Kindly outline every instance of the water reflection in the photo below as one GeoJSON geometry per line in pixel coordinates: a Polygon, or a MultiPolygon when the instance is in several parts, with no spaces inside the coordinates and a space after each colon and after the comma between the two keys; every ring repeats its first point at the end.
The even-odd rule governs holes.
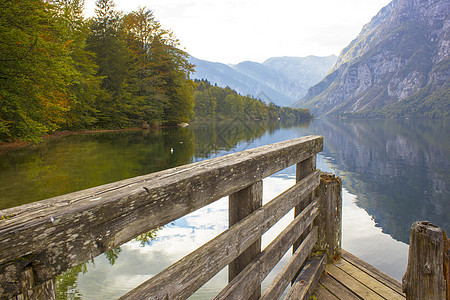
{"type": "Polygon", "coordinates": [[[237,152],[250,148],[253,143],[265,135],[271,135],[275,132],[283,129],[296,127],[299,128],[307,128],[312,120],[303,121],[293,120],[265,120],[256,122],[237,119],[233,121],[197,122],[190,128],[194,131],[196,149],[194,158],[196,161],[214,157],[225,154],[237,152]]]}
{"type": "Polygon", "coordinates": [[[336,169],[336,173],[343,178],[344,186],[353,194],[357,195],[356,204],[367,211],[374,219],[377,225],[382,228],[384,233],[389,234],[398,240],[409,243],[409,233],[411,224],[418,220],[428,220],[450,231],[450,202],[449,191],[450,177],[449,168],[450,140],[450,132],[447,121],[443,120],[321,120],[313,125],[314,132],[324,136],[325,146],[323,154],[328,157],[331,164],[336,169]]]}
{"type": "Polygon", "coordinates": [[[193,132],[185,128],[169,128],[167,129],[143,132],[136,131],[75,135],[53,140],[0,155],[0,209],[11,207],[92,187],[189,163],[194,153],[193,132]]]}
{"type": "MultiPolygon", "coordinates": [[[[220,122],[198,123],[185,128],[167,128],[137,131],[113,132],[67,136],[63,138],[48,140],[42,143],[6,153],[0,154],[0,210],[112,182],[158,171],[231,152],[239,151],[263,135],[293,125],[292,121],[271,121],[251,122],[236,120],[232,122],[220,122]]],[[[309,123],[297,123],[297,126],[307,126],[309,123]]]]}
{"type": "MultiPolygon", "coordinates": [[[[222,232],[227,229],[228,219],[228,198],[223,198],[218,201],[175,221],[161,229],[151,243],[143,247],[136,241],[129,242],[122,246],[122,252],[114,265],[110,264],[104,255],[95,259],[95,264],[88,263],[86,273],[79,272],[75,290],[68,290],[67,298],[81,294],[83,299],[116,299],[122,295],[163,270],[170,265],[215,237],[222,232]]],[[[295,168],[290,168],[264,180],[263,186],[264,204],[276,196],[287,189],[295,183],[295,168]]],[[[227,283],[227,267],[220,272],[189,299],[212,299],[227,283]]],[[[292,210],[262,237],[262,247],[267,246],[292,220],[294,215],[292,210]]],[[[263,284],[263,289],[267,287],[290,257],[290,251],[286,254],[281,263],[276,267],[275,272],[271,273],[263,284]]]]}
{"type": "MultiPolygon", "coordinates": [[[[324,135],[325,147],[317,161],[318,168],[338,174],[344,180],[343,247],[399,280],[405,270],[410,226],[415,220],[429,220],[449,231],[450,209],[448,159],[450,155],[450,132],[447,121],[399,120],[315,120],[311,123],[275,122],[231,122],[197,123],[185,128],[167,128],[158,130],[70,136],[0,155],[0,209],[46,198],[102,184],[149,173],[192,162],[311,134],[324,135]]],[[[135,287],[224,230],[227,225],[227,200],[221,200],[162,228],[152,242],[142,248],[136,240],[121,246],[122,251],[112,266],[103,255],[85,266],[87,273],[82,269],[73,269],[58,287],[68,298],[99,299],[116,298],[135,287]]],[[[294,168],[290,168],[263,181],[265,199],[271,199],[294,182],[294,168]]],[[[225,269],[192,297],[196,299],[208,299],[226,284],[227,273],[225,269]]],[[[279,229],[274,229],[262,239],[266,246],[279,229]]],[[[292,218],[290,214],[280,222],[284,225],[292,218]]]]}

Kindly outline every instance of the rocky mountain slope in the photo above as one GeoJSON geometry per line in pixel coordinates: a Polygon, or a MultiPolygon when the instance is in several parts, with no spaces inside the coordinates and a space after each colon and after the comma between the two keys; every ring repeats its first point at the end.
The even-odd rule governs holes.
{"type": "Polygon", "coordinates": [[[335,63],[337,57],[333,55],[325,57],[318,57],[314,56],[302,57],[277,57],[271,58],[262,63],[248,61],[242,62],[236,65],[229,65],[201,60],[190,56],[190,62],[196,65],[196,72],[190,77],[194,79],[206,79],[212,83],[222,87],[228,86],[243,95],[249,94],[268,102],[273,102],[278,105],[285,106],[289,106],[297,100],[305,96],[308,89],[323,78],[335,63]]]}
{"type": "Polygon", "coordinates": [[[450,4],[449,0],[395,0],[380,11],[369,23],[364,26],[360,34],[341,53],[331,72],[321,81],[309,89],[307,95],[293,106],[310,108],[315,115],[344,115],[394,117],[413,117],[446,118],[450,117],[450,20],[449,16],[450,4]]]}

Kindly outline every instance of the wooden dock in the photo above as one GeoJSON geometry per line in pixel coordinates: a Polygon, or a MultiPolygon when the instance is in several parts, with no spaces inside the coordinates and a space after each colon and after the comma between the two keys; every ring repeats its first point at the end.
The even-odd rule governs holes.
{"type": "Polygon", "coordinates": [[[402,286],[390,277],[345,251],[341,250],[342,212],[342,180],[336,176],[316,170],[316,156],[323,148],[323,138],[319,136],[308,136],[178,167],[4,210],[0,214],[0,299],[56,299],[56,277],[65,271],[119,246],[142,234],[169,223],[229,195],[229,228],[208,242],[122,296],[121,299],[186,299],[228,265],[230,283],[213,299],[279,299],[290,285],[286,299],[403,299],[402,289],[406,291],[408,299],[442,299],[449,298],[449,245],[445,231],[427,222],[414,222],[411,232],[411,244],[407,272],[402,286]],[[296,184],[262,206],[263,179],[292,165],[296,165],[296,184]],[[261,236],[294,208],[294,218],[268,246],[261,248],[261,236]],[[261,283],[291,247],[294,254],[262,294],[261,283]]]}
{"type": "Polygon", "coordinates": [[[333,264],[328,264],[314,291],[313,296],[319,300],[354,299],[371,299],[378,300],[385,299],[389,300],[402,299],[406,299],[406,295],[402,291],[401,283],[395,279],[372,266],[357,257],[342,249],[341,259],[333,264]]]}

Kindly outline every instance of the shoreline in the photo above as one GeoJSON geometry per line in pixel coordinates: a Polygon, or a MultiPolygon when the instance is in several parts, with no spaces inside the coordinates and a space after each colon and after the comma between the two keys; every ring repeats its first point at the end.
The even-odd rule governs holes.
{"type": "MultiPolygon", "coordinates": [[[[42,138],[43,142],[45,140],[60,138],[72,135],[87,134],[97,133],[112,132],[131,131],[146,130],[138,127],[133,128],[117,129],[108,129],[88,130],[68,131],[70,130],[59,131],[49,134],[44,135],[42,138]]],[[[0,154],[6,153],[11,151],[25,147],[33,144],[33,142],[19,141],[13,142],[0,142],[0,154]]]]}

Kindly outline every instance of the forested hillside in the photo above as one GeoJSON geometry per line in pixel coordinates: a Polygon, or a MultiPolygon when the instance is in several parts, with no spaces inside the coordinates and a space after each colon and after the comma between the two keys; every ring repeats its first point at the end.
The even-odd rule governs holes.
{"type": "Polygon", "coordinates": [[[337,58],[335,55],[324,57],[311,56],[303,57],[272,57],[261,63],[249,61],[244,61],[236,65],[229,65],[222,63],[207,61],[190,56],[189,61],[196,66],[195,71],[190,77],[194,79],[204,79],[223,88],[227,86],[241,94],[246,95],[248,94],[274,103],[281,106],[290,106],[297,100],[306,95],[308,88],[319,82],[328,72],[334,64],[337,58]]]}
{"type": "Polygon", "coordinates": [[[188,54],[180,50],[178,41],[171,32],[163,29],[150,10],[143,8],[124,15],[116,11],[112,0],[97,0],[96,16],[90,20],[83,17],[83,0],[22,0],[18,1],[3,1],[0,5],[0,91],[0,141],[23,140],[37,141],[46,133],[59,129],[87,129],[132,127],[143,123],[172,125],[190,120],[193,113],[193,97],[194,85],[188,76],[194,67],[187,60],[188,54]]]}
{"type": "Polygon", "coordinates": [[[294,109],[290,107],[281,107],[271,103],[267,104],[264,102],[251,96],[242,96],[235,91],[228,87],[222,88],[212,84],[206,80],[195,80],[196,88],[195,94],[194,118],[198,120],[213,120],[218,119],[223,120],[232,119],[251,120],[274,119],[295,119],[308,120],[313,118],[308,109],[294,109]]]}
{"type": "Polygon", "coordinates": [[[96,0],[96,16],[86,20],[83,15],[83,0],[24,0],[20,1],[4,1],[0,5],[0,95],[0,141],[39,141],[44,134],[58,130],[113,129],[136,127],[146,123],[151,126],[174,125],[190,121],[195,115],[196,119],[235,119],[311,118],[308,111],[281,108],[273,104],[267,105],[256,99],[241,96],[229,88],[223,89],[202,81],[196,84],[189,78],[195,67],[188,60],[188,54],[180,48],[180,44],[172,32],[163,29],[151,11],[143,7],[126,15],[116,10],[113,0],[96,0]],[[194,96],[198,102],[194,110],[194,96]]]}

